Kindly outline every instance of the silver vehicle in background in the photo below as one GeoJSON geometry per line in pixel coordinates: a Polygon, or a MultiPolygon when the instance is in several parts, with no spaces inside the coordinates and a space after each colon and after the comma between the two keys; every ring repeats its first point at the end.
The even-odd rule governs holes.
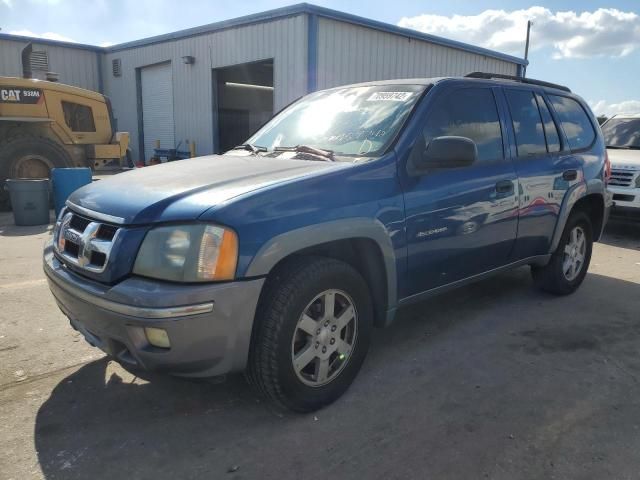
{"type": "Polygon", "coordinates": [[[636,114],[627,114],[615,115],[604,123],[601,127],[603,133],[608,155],[611,165],[611,176],[608,187],[613,194],[616,210],[626,210],[640,212],[640,113],[636,114]]]}

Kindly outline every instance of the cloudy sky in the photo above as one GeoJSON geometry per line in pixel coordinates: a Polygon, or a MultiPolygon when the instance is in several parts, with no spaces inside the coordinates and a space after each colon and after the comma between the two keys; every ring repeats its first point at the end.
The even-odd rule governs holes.
{"type": "MultiPolygon", "coordinates": [[[[598,114],[610,114],[621,111],[640,111],[640,90],[637,85],[640,74],[640,0],[613,0],[606,2],[587,0],[526,1],[522,0],[451,0],[436,2],[412,0],[316,0],[317,4],[409,28],[463,41],[523,57],[526,21],[533,20],[532,46],[528,76],[565,84],[587,99],[598,114]]],[[[0,26],[2,32],[38,36],[98,45],[108,45],[155,35],[257,12],[290,4],[296,1],[264,0],[0,0],[0,26]]]]}

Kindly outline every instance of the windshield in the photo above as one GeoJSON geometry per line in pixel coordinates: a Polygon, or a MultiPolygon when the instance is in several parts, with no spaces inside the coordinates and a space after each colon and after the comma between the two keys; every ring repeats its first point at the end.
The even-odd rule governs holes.
{"type": "Polygon", "coordinates": [[[382,154],[395,137],[424,89],[425,85],[383,85],[341,88],[318,92],[307,96],[292,105],[276,116],[248,140],[248,144],[269,150],[286,147],[305,146],[332,151],[337,155],[358,156],[376,156],[382,154]]]}
{"type": "Polygon", "coordinates": [[[640,118],[634,119],[617,119],[615,118],[608,121],[601,127],[607,147],[632,148],[636,148],[640,149],[640,118]]]}

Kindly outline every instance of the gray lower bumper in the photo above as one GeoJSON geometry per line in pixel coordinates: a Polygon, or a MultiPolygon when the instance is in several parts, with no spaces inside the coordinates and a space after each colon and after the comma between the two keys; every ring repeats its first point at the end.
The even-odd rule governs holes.
{"type": "Polygon", "coordinates": [[[95,283],[67,270],[47,248],[44,257],[44,269],[52,292],[60,308],[69,318],[72,325],[84,335],[88,342],[109,354],[123,363],[149,370],[159,370],[182,376],[214,376],[244,369],[247,361],[251,334],[257,304],[264,279],[217,284],[195,285],[181,285],[133,277],[111,287],[95,283]],[[159,327],[167,331],[172,347],[164,350],[150,345],[145,336],[144,327],[159,327]]]}

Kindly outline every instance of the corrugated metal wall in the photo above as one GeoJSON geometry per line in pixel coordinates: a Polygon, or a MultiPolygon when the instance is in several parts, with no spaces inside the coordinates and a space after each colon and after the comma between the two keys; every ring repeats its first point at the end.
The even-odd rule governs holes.
{"type": "MultiPolygon", "coordinates": [[[[49,71],[59,73],[59,82],[91,90],[99,91],[100,85],[97,56],[102,54],[93,51],[71,47],[40,44],[33,42],[33,50],[43,50],[47,52],[49,59],[49,71]]],[[[22,77],[21,52],[28,42],[0,39],[0,76],[22,77]]]]}
{"type": "Polygon", "coordinates": [[[306,92],[307,20],[306,14],[293,17],[238,27],[183,39],[106,53],[103,66],[105,94],[110,95],[119,130],[131,132],[131,145],[134,157],[138,157],[139,149],[136,80],[136,69],[153,64],[170,61],[173,72],[175,127],[176,142],[195,141],[198,155],[213,152],[213,100],[212,69],[271,58],[274,58],[274,107],[276,111],[306,92]],[[112,60],[120,57],[122,64],[122,77],[114,77],[112,73],[112,60]],[[183,64],[182,57],[187,55],[195,57],[195,63],[191,65],[183,64]]]}
{"type": "Polygon", "coordinates": [[[320,17],[318,37],[318,89],[328,88],[344,84],[383,79],[461,75],[474,71],[480,71],[516,75],[518,66],[512,63],[481,55],[434,44],[355,25],[320,17]]]}

